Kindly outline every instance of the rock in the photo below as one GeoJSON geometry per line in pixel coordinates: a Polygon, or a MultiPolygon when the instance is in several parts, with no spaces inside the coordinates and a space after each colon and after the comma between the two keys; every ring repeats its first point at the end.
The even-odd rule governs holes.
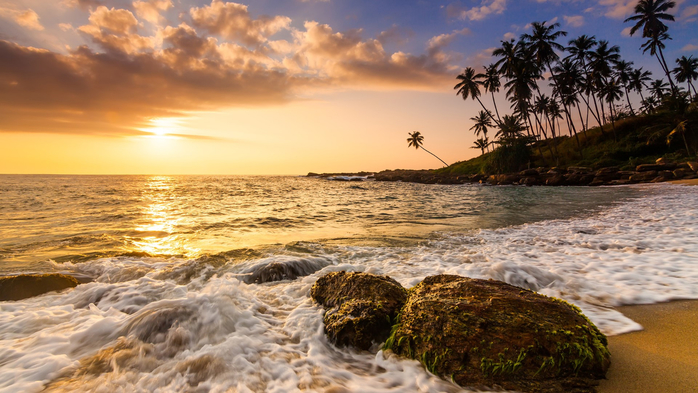
{"type": "Polygon", "coordinates": [[[527,169],[520,172],[519,173],[520,176],[531,177],[535,176],[539,176],[539,172],[535,169],[527,169]]]}
{"type": "Polygon", "coordinates": [[[655,162],[656,164],[663,165],[667,163],[666,159],[662,157],[658,158],[655,162]]]}
{"type": "Polygon", "coordinates": [[[399,320],[384,346],[399,355],[418,360],[430,371],[462,386],[475,387],[494,387],[525,392],[592,392],[597,379],[604,378],[610,362],[606,338],[577,308],[565,302],[493,280],[480,280],[448,275],[440,275],[427,278],[410,291],[410,295],[400,314],[399,320]]]}
{"type": "Polygon", "coordinates": [[[642,164],[644,165],[639,165],[636,167],[636,171],[638,172],[659,171],[665,169],[665,165],[653,164],[642,164]]]}
{"type": "Polygon", "coordinates": [[[618,172],[620,168],[616,167],[605,167],[598,170],[597,170],[596,174],[597,176],[601,176],[613,173],[614,174],[618,172]]]}
{"type": "Polygon", "coordinates": [[[693,172],[698,172],[698,162],[688,162],[686,163],[693,172]]]}
{"type": "Polygon", "coordinates": [[[531,186],[538,185],[539,183],[538,179],[535,177],[529,176],[528,177],[524,177],[518,181],[520,185],[531,186]]]}
{"type": "Polygon", "coordinates": [[[637,173],[638,172],[632,171],[619,171],[618,174],[619,175],[621,180],[628,180],[630,177],[631,176],[637,173]]]}
{"type": "Polygon", "coordinates": [[[674,176],[672,172],[667,170],[668,171],[663,171],[658,173],[657,176],[650,182],[655,183],[668,181],[674,179],[674,176]]]}
{"type": "Polygon", "coordinates": [[[613,180],[608,183],[608,185],[623,185],[632,184],[632,182],[628,179],[622,179],[618,180],[613,180]]]}
{"type": "Polygon", "coordinates": [[[688,175],[693,173],[690,169],[682,168],[678,168],[673,171],[673,174],[676,179],[680,179],[683,178],[688,175]]]}
{"type": "Polygon", "coordinates": [[[76,287],[78,284],[78,280],[71,276],[60,274],[39,274],[35,275],[24,275],[0,277],[0,301],[16,300],[20,300],[40,295],[48,292],[59,291],[64,289],[76,287]]]}
{"type": "Polygon", "coordinates": [[[563,185],[564,181],[564,177],[560,174],[556,174],[551,177],[547,179],[545,184],[549,186],[558,186],[563,185]]]}
{"type": "Polygon", "coordinates": [[[572,172],[565,175],[565,184],[572,186],[581,186],[590,184],[594,178],[594,174],[589,174],[582,172],[572,172]]]}
{"type": "Polygon", "coordinates": [[[392,325],[400,309],[407,299],[407,291],[397,282],[390,277],[361,273],[333,272],[322,277],[313,285],[310,296],[327,310],[324,316],[325,331],[330,341],[339,346],[352,346],[360,349],[367,350],[375,343],[380,343],[386,340],[390,334],[392,325]]]}
{"type": "Polygon", "coordinates": [[[574,166],[573,167],[569,167],[567,168],[568,172],[577,173],[587,173],[591,172],[590,168],[586,167],[582,167],[574,166]]]}
{"type": "Polygon", "coordinates": [[[629,180],[632,182],[636,183],[641,182],[648,182],[652,180],[657,177],[657,172],[655,171],[647,171],[645,172],[641,172],[634,175],[630,176],[629,180]]]}
{"type": "Polygon", "coordinates": [[[272,261],[265,259],[246,269],[241,272],[242,276],[241,281],[249,284],[256,283],[262,283],[286,280],[293,280],[300,277],[309,275],[317,271],[330,264],[329,261],[323,258],[306,258],[280,257],[272,261]]]}

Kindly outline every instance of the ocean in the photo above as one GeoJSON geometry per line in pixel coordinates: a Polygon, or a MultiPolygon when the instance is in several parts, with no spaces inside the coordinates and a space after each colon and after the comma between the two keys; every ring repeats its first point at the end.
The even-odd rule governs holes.
{"type": "Polygon", "coordinates": [[[500,280],[574,303],[606,334],[613,335],[642,328],[615,310],[615,306],[698,298],[698,195],[697,188],[664,184],[611,187],[538,187],[345,182],[303,177],[184,176],[50,176],[0,175],[0,275],[61,272],[86,282],[73,289],[19,301],[0,302],[0,392],[324,392],[461,392],[468,391],[430,374],[418,363],[380,351],[364,352],[331,346],[323,332],[322,309],[311,301],[308,292],[317,278],[329,272],[347,270],[389,275],[409,288],[425,277],[444,273],[500,280]],[[269,283],[257,274],[271,263],[285,267],[297,277],[269,283]]]}

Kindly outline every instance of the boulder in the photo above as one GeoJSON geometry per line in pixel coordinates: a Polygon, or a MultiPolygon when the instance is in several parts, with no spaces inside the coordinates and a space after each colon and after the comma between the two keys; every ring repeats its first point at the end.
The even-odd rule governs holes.
{"type": "Polygon", "coordinates": [[[554,174],[553,176],[548,178],[545,183],[546,185],[551,186],[559,186],[564,184],[564,179],[563,175],[559,174],[554,174]]]}
{"type": "Polygon", "coordinates": [[[520,172],[519,173],[520,176],[530,177],[535,176],[539,176],[539,172],[535,169],[527,169],[520,172]]]}
{"type": "Polygon", "coordinates": [[[591,172],[590,168],[586,167],[574,166],[567,168],[568,172],[573,173],[587,173],[591,172]]]}
{"type": "Polygon", "coordinates": [[[594,174],[589,174],[582,172],[572,172],[565,175],[565,184],[573,186],[578,186],[587,185],[592,182],[594,178],[594,174]]]}
{"type": "Polygon", "coordinates": [[[690,169],[682,168],[678,168],[673,171],[674,176],[676,179],[680,179],[683,178],[688,175],[693,173],[690,169]]]}
{"type": "Polygon", "coordinates": [[[630,176],[629,180],[632,182],[636,183],[641,182],[648,182],[656,178],[657,176],[657,172],[655,171],[644,171],[646,172],[641,172],[634,175],[630,176]]]}
{"type": "Polygon", "coordinates": [[[352,346],[360,349],[367,350],[375,343],[380,343],[386,340],[390,334],[392,325],[400,309],[404,304],[407,298],[407,291],[397,282],[388,276],[380,276],[364,273],[333,272],[321,277],[313,286],[311,290],[311,298],[326,309],[324,317],[325,331],[330,341],[339,346],[352,346]]]}
{"type": "Polygon", "coordinates": [[[29,275],[23,274],[23,275],[3,277],[0,278],[0,301],[19,300],[36,296],[49,292],[56,291],[76,287],[79,283],[77,279],[71,276],[60,274],[43,274],[29,275]]]}
{"type": "Polygon", "coordinates": [[[659,171],[665,169],[665,165],[661,164],[643,164],[637,166],[636,169],[637,173],[638,172],[659,171]]]}
{"type": "Polygon", "coordinates": [[[592,392],[597,380],[605,377],[610,361],[606,338],[577,308],[563,301],[537,294],[531,291],[493,280],[481,280],[449,275],[440,275],[427,278],[410,291],[410,296],[400,313],[399,319],[384,347],[399,355],[418,360],[430,371],[463,386],[479,388],[486,387],[527,392],[592,392]]]}
{"type": "Polygon", "coordinates": [[[609,174],[614,174],[618,172],[619,170],[619,168],[614,166],[615,167],[608,167],[600,168],[596,173],[597,176],[601,176],[609,174]]]}
{"type": "Polygon", "coordinates": [[[691,161],[686,163],[693,172],[698,172],[698,162],[693,162],[691,161]]]}
{"type": "Polygon", "coordinates": [[[520,185],[531,186],[538,185],[539,183],[537,177],[527,176],[528,177],[524,177],[518,181],[520,185]]]}

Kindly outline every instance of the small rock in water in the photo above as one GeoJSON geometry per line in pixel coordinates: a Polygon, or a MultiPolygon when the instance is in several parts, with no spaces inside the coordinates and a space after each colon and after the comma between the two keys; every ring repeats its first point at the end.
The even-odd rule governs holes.
{"type": "Polygon", "coordinates": [[[407,291],[396,281],[389,277],[362,273],[333,272],[320,278],[311,289],[311,297],[327,310],[324,317],[325,331],[331,341],[340,346],[352,346],[360,349],[367,350],[375,343],[380,343],[386,340],[390,334],[394,319],[407,298],[407,291]]]}
{"type": "Polygon", "coordinates": [[[330,264],[325,258],[293,258],[274,261],[270,262],[266,260],[256,265],[251,267],[243,272],[244,276],[243,281],[249,284],[255,283],[257,284],[285,280],[293,280],[297,278],[309,275],[330,264]]]}
{"type": "Polygon", "coordinates": [[[71,276],[60,274],[47,274],[27,275],[23,275],[3,277],[0,278],[0,301],[16,300],[20,300],[40,295],[48,292],[57,291],[77,286],[79,282],[77,279],[71,276]]]}

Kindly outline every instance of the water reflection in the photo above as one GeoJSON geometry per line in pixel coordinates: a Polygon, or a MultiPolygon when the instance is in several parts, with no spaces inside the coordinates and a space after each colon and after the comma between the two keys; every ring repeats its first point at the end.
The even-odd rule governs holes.
{"type": "Polygon", "coordinates": [[[140,211],[141,216],[134,229],[138,236],[126,236],[127,243],[130,247],[129,251],[144,252],[153,255],[175,255],[190,256],[198,254],[200,250],[191,245],[177,229],[188,226],[185,217],[180,212],[180,206],[182,202],[176,194],[177,179],[167,176],[152,176],[146,180],[141,192],[142,204],[140,211]]]}

